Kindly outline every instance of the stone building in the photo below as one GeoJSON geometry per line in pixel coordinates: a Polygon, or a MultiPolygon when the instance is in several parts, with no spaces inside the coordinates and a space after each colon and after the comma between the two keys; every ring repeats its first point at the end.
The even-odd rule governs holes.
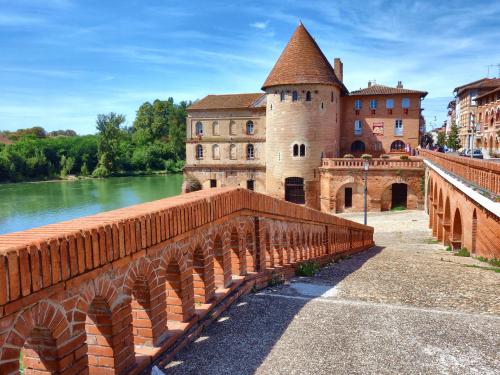
{"type": "Polygon", "coordinates": [[[427,92],[403,88],[401,81],[394,87],[371,84],[367,87],[350,93],[343,82],[343,64],[339,58],[335,58],[332,66],[306,28],[300,23],[262,86],[263,92],[254,94],[208,95],[188,108],[186,158],[185,173],[197,177],[204,188],[233,185],[244,187],[279,198],[320,209],[321,179],[320,167],[326,158],[338,158],[351,153],[358,156],[366,152],[376,157],[382,154],[406,155],[419,144],[423,128],[423,119],[421,115],[421,102],[427,92]]]}
{"type": "Polygon", "coordinates": [[[500,86],[481,95],[477,96],[476,100],[478,108],[477,109],[477,121],[481,130],[481,144],[482,146],[490,157],[497,157],[500,153],[500,86]]]}

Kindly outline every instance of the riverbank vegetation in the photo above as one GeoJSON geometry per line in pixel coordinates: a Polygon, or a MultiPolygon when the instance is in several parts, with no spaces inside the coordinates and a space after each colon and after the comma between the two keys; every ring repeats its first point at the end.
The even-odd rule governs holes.
{"type": "Polygon", "coordinates": [[[147,102],[141,105],[131,126],[125,126],[125,116],[113,113],[98,115],[96,123],[97,133],[92,135],[78,135],[72,130],[47,132],[41,127],[37,127],[10,132],[0,132],[0,182],[14,182],[65,178],[69,175],[96,177],[104,177],[118,175],[150,174],[154,171],[163,171],[169,173],[178,173],[182,171],[185,158],[185,130],[187,101],[175,104],[173,98],[164,101],[156,100],[152,103],[147,102]]]}

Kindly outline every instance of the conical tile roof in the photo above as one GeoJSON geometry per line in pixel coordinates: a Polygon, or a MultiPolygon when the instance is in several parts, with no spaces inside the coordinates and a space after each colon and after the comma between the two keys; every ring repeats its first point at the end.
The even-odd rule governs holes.
{"type": "Polygon", "coordinates": [[[289,84],[336,84],[346,91],[345,87],[338,79],[334,72],[333,68],[317,44],[301,22],[294,32],[292,36],[266,80],[262,87],[263,90],[273,86],[289,84]]]}

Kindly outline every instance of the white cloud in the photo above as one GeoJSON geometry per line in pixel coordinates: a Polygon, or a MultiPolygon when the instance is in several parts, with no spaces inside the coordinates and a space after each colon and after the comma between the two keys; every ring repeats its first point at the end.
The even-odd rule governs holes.
{"type": "Polygon", "coordinates": [[[256,22],[255,22],[251,24],[250,25],[250,26],[257,29],[264,30],[268,27],[269,21],[264,22],[260,21],[256,22]]]}

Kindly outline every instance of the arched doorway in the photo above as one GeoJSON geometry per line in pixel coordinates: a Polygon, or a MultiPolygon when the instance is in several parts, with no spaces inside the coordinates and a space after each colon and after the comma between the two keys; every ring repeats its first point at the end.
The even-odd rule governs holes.
{"type": "Polygon", "coordinates": [[[452,231],[452,245],[453,249],[457,250],[461,249],[462,245],[462,224],[461,215],[459,209],[457,208],[454,215],[452,231]]]}
{"type": "Polygon", "coordinates": [[[449,245],[450,243],[450,237],[451,221],[451,217],[450,200],[447,196],[444,211],[444,219],[443,224],[444,230],[443,241],[445,245],[449,245]]]}
{"type": "Polygon", "coordinates": [[[357,154],[364,152],[366,147],[365,148],[365,144],[361,141],[359,140],[355,140],[351,145],[351,152],[357,154]]]}
{"type": "Polygon", "coordinates": [[[285,200],[293,203],[300,204],[304,204],[305,202],[304,179],[299,177],[289,177],[285,179],[285,200]]]}
{"type": "Polygon", "coordinates": [[[381,211],[394,210],[403,210],[407,208],[408,204],[408,188],[407,184],[403,183],[393,183],[386,188],[382,194],[381,201],[381,211]]]}
{"type": "Polygon", "coordinates": [[[404,152],[405,150],[405,144],[404,142],[400,140],[395,140],[397,141],[392,142],[390,149],[391,152],[404,152]]]}

